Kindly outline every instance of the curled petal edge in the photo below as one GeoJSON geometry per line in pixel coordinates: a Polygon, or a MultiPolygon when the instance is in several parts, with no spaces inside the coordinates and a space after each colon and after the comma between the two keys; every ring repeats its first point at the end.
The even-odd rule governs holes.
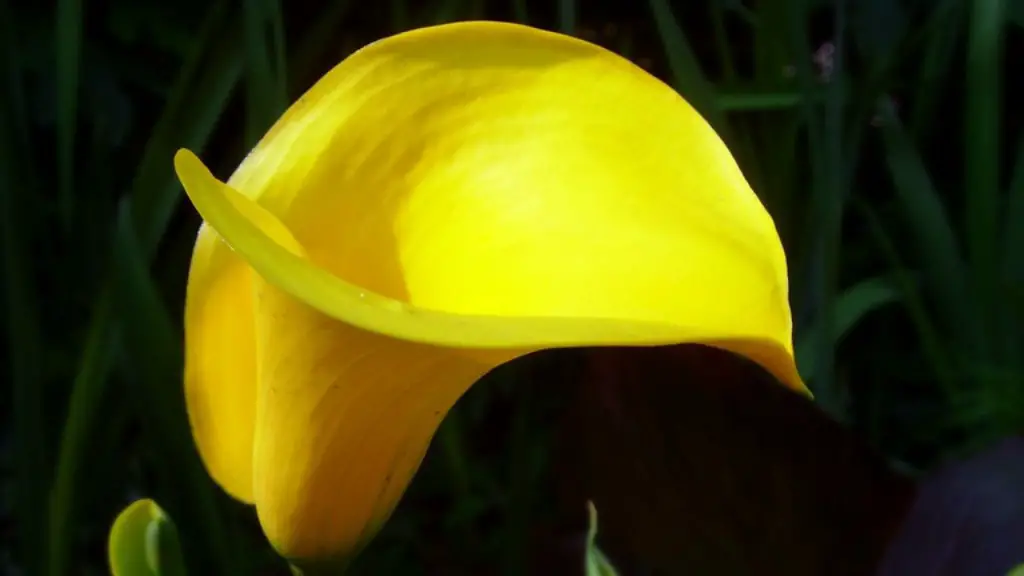
{"type": "Polygon", "coordinates": [[[256,202],[217,179],[194,153],[181,148],[174,157],[176,171],[190,199],[204,220],[264,279],[289,295],[331,317],[361,329],[402,340],[471,351],[523,350],[591,346],[653,346],[686,343],[702,343],[735,352],[760,364],[788,387],[810,396],[797,371],[791,353],[780,344],[766,339],[737,338],[732,334],[715,334],[702,327],[622,318],[536,317],[512,317],[456,314],[422,308],[372,292],[338,277],[307,259],[302,246],[279,219],[256,202]]]}

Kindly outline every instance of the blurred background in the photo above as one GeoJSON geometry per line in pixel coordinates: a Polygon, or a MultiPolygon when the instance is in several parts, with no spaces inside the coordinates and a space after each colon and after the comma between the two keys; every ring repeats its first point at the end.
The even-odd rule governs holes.
{"type": "Polygon", "coordinates": [[[582,548],[586,499],[594,498],[601,516],[602,545],[625,574],[750,574],[760,543],[773,558],[821,556],[789,574],[870,574],[913,499],[913,485],[950,460],[970,456],[1024,430],[1024,117],[1020,59],[1024,52],[1024,2],[1017,0],[383,0],[244,0],[64,0],[35,3],[0,0],[0,262],[0,342],[0,574],[106,574],[106,534],[116,514],[133,499],[152,496],[175,518],[192,574],[288,574],[263,538],[252,510],[230,500],[205,474],[189,435],[181,384],[181,318],[188,263],[199,220],[177,183],[170,164],[175,149],[188,146],[224,179],[289,103],[354,49],[401,30],[455,20],[510,20],[576,35],[618,52],[678,89],[719,132],[775,220],[788,252],[796,347],[801,372],[816,396],[817,409],[790,396],[749,366],[697,346],[647,381],[692,380],[635,386],[636,370],[602,364],[588,351],[537,354],[499,369],[469,392],[447,418],[406,498],[352,571],[359,574],[564,574],[582,548]],[[658,568],[659,554],[635,543],[645,528],[667,548],[692,546],[685,568],[658,568]],[[634,475],[621,457],[665,464],[634,475]],[[862,559],[829,572],[826,556],[862,559]],[[728,513],[694,506],[701,501],[728,502],[728,513]],[[609,407],[622,418],[613,426],[603,413],[609,407]],[[650,504],[658,493],[679,505],[650,504]]]}

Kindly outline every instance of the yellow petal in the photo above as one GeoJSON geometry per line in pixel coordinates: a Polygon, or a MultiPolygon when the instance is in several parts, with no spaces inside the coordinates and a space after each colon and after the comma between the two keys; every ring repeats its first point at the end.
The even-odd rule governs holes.
{"type": "Polygon", "coordinates": [[[210,474],[231,496],[252,503],[252,469],[253,437],[256,396],[256,367],[251,268],[238,256],[231,251],[215,231],[205,224],[200,229],[192,259],[186,298],[185,321],[185,394],[190,423],[200,454],[210,474]]]}
{"type": "Polygon", "coordinates": [[[388,38],[361,50],[331,71],[282,117],[226,185],[216,180],[193,154],[181,150],[174,160],[179,177],[202,216],[257,273],[258,389],[253,470],[254,496],[264,526],[280,551],[292,557],[351,551],[391,512],[443,414],[468,385],[491,366],[528,351],[546,347],[707,343],[751,357],[792,388],[804,390],[793,363],[785,256],[771,220],[713,130],[676,93],[629,62],[583,41],[512,24],[472,22],[423,29],[388,38]]]}
{"type": "Polygon", "coordinates": [[[368,329],[416,340],[474,347],[628,343],[649,344],[695,339],[772,350],[754,353],[782,380],[799,387],[788,366],[791,346],[785,258],[771,219],[747,185],[725,146],[698,114],[668,87],[622,58],[584,41],[513,24],[470,22],[420,29],[371,44],[329,72],[284,115],[233,176],[231,185],[278,216],[308,252],[313,263],[347,283],[348,299],[330,314],[368,329]],[[364,321],[356,318],[365,307],[409,307],[474,315],[575,319],[551,327],[529,321],[495,330],[476,321],[478,333],[395,325],[391,331],[372,309],[364,321]],[[351,298],[366,293],[366,306],[349,309],[351,298]],[[612,320],[598,330],[578,318],[612,320]],[[618,326],[621,319],[640,324],[639,331],[618,326]],[[551,333],[538,341],[538,327],[551,333]]]}
{"type": "Polygon", "coordinates": [[[584,317],[683,322],[724,337],[769,335],[788,347],[789,321],[784,257],[774,226],[717,135],[675,92],[629,62],[586,42],[517,25],[473,22],[422,29],[383,40],[360,51],[331,71],[291,108],[244,163],[231,183],[281,217],[317,264],[360,288],[428,309],[485,315],[584,317]]]}
{"type": "Polygon", "coordinates": [[[415,473],[440,422],[461,395],[492,366],[442,348],[390,338],[334,320],[264,282],[258,292],[259,405],[257,410],[254,473],[255,498],[260,520],[267,537],[284,556],[296,560],[351,555],[371,538],[391,513],[415,473]]]}
{"type": "MultiPolygon", "coordinates": [[[[688,342],[701,342],[736,351],[760,363],[782,381],[797,389],[803,387],[793,363],[790,341],[777,339],[762,325],[760,337],[737,334],[708,323],[672,323],[670,317],[661,322],[646,319],[560,316],[541,317],[451,313],[422,308],[372,292],[336,276],[308,259],[303,247],[283,223],[262,207],[216,179],[193,153],[181,149],[175,156],[176,171],[198,211],[260,275],[295,298],[331,317],[367,331],[410,341],[464,349],[530,350],[558,347],[615,345],[655,345],[688,342]]],[[[772,290],[745,285],[731,287],[730,292],[768,292],[772,290]]],[[[581,298],[600,296],[600,286],[590,292],[579,294],[581,298]]],[[[561,287],[553,284],[550,291],[557,292],[561,287]]],[[[637,300],[650,301],[638,293],[637,300]]],[[[733,311],[732,316],[739,318],[744,316],[733,311]]],[[[747,310],[752,315],[761,311],[747,310]]]]}

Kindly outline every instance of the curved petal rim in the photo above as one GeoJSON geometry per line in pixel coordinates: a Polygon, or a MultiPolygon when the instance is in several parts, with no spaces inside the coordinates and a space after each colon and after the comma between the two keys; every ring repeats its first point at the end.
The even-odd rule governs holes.
{"type": "Polygon", "coordinates": [[[302,247],[283,223],[257,203],[216,178],[193,152],[181,148],[174,157],[175,168],[190,199],[205,221],[266,280],[297,299],[331,317],[362,329],[403,340],[453,348],[478,349],[531,349],[592,346],[652,346],[696,342],[730,348],[729,341],[738,341],[744,349],[753,341],[790,359],[787,363],[773,362],[765,367],[789,387],[807,393],[789,353],[781,344],[765,338],[739,337],[735,334],[714,334],[701,327],[616,318],[543,317],[510,317],[456,314],[421,308],[374,293],[344,280],[319,267],[304,257],[302,247]]]}

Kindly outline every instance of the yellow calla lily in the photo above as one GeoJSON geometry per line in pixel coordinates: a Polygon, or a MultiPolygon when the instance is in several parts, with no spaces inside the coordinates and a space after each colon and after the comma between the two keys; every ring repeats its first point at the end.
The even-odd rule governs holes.
{"type": "Polygon", "coordinates": [[[441,420],[466,389],[494,366],[535,350],[554,347],[704,343],[746,355],[793,389],[804,390],[793,361],[785,256],[773,223],[715,132],[677,93],[633,64],[595,44],[507,22],[465,22],[415,30],[372,43],[337,65],[288,110],[226,183],[217,180],[188,150],[177,153],[174,167],[204,222],[194,250],[186,304],[186,396],[194,436],[211,476],[236,498],[255,504],[263,528],[276,549],[290,559],[340,558],[351,554],[376,533],[408,486],[441,420]]]}

